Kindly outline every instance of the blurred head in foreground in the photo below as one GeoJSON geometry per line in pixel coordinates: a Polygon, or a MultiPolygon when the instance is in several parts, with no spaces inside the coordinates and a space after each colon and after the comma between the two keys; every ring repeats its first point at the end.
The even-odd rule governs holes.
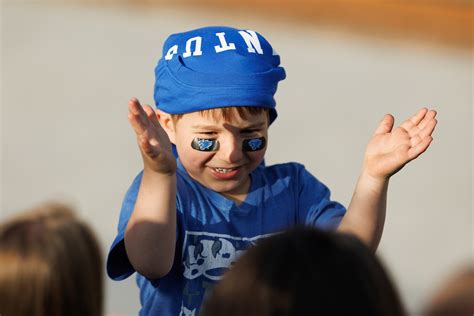
{"type": "Polygon", "coordinates": [[[97,316],[102,314],[103,286],[102,259],[99,245],[95,236],[87,224],[76,218],[72,210],[62,204],[45,204],[0,224],[0,316],[71,316],[80,315],[97,316]]]}
{"type": "Polygon", "coordinates": [[[321,231],[306,227],[298,227],[259,241],[256,246],[250,248],[236,263],[216,286],[204,305],[203,316],[225,315],[229,316],[240,315],[251,316],[316,315],[405,315],[400,299],[385,270],[373,253],[354,237],[330,232],[321,231]]]}
{"type": "Polygon", "coordinates": [[[474,315],[474,265],[471,264],[453,273],[434,294],[427,305],[423,314],[427,316],[461,315],[474,315]]]}

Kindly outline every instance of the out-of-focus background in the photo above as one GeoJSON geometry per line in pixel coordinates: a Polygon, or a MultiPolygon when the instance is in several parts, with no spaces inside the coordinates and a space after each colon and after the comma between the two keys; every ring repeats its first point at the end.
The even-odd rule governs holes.
{"type": "MultiPolygon", "coordinates": [[[[359,173],[366,143],[384,114],[393,113],[398,124],[423,106],[435,108],[439,113],[439,122],[432,145],[424,155],[407,166],[391,180],[385,231],[378,253],[391,273],[411,314],[416,314],[444,277],[467,261],[473,261],[473,165],[472,40],[473,2],[469,0],[372,0],[322,1],[298,0],[220,1],[216,0],[144,1],[28,1],[2,0],[1,5],[1,219],[46,200],[55,199],[71,203],[95,229],[101,241],[105,255],[114,237],[122,198],[133,178],[142,167],[133,132],[127,123],[127,100],[133,96],[153,105],[153,69],[160,56],[163,42],[169,34],[209,25],[226,25],[259,31],[268,39],[279,53],[287,74],[277,93],[279,118],[271,127],[267,163],[294,161],[301,162],[332,189],[333,198],[348,205],[359,173]]],[[[122,282],[107,281],[106,310],[109,315],[136,315],[140,307],[134,277],[122,282]]]]}

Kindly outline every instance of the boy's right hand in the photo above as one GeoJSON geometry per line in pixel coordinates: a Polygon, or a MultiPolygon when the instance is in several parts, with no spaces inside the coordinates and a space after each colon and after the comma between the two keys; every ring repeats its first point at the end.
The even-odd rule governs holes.
{"type": "Polygon", "coordinates": [[[176,159],[172,151],[172,146],[169,137],[159,123],[156,112],[148,105],[142,106],[136,98],[132,98],[127,105],[129,110],[128,117],[129,121],[133,128],[137,136],[137,140],[142,156],[145,170],[149,170],[157,173],[171,175],[176,172],[176,159]]]}

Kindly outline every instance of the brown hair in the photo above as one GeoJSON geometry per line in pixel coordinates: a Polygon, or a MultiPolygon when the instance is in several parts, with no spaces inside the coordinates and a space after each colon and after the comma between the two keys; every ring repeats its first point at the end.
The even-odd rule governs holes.
{"type": "Polygon", "coordinates": [[[372,252],[353,236],[318,230],[307,227],[297,227],[283,233],[272,236],[259,241],[256,246],[252,247],[235,263],[214,288],[209,298],[203,305],[202,316],[279,316],[302,315],[361,315],[370,316],[405,315],[400,299],[386,271],[372,252]]]}
{"type": "MultiPolygon", "coordinates": [[[[269,114],[269,108],[250,106],[234,106],[232,107],[228,107],[216,108],[198,111],[202,116],[206,117],[210,117],[217,121],[222,120],[228,122],[232,122],[236,116],[237,116],[243,119],[247,119],[251,116],[260,114],[264,112],[267,113],[267,117],[269,114]]],[[[185,114],[172,114],[171,117],[175,123],[185,114]]]]}
{"type": "Polygon", "coordinates": [[[77,316],[81,315],[98,316],[102,314],[103,294],[103,283],[102,258],[99,245],[94,234],[87,224],[76,218],[73,211],[65,205],[54,203],[48,203],[26,212],[0,225],[0,316],[77,316]]]}

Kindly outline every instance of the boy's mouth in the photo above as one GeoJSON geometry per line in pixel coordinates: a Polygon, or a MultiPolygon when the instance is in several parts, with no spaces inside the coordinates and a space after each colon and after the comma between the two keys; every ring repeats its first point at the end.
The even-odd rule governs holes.
{"type": "Polygon", "coordinates": [[[230,168],[218,168],[212,167],[210,168],[212,172],[212,173],[216,178],[225,180],[228,179],[234,178],[239,172],[240,171],[240,167],[230,168]]]}
{"type": "Polygon", "coordinates": [[[216,172],[225,174],[233,171],[239,169],[237,168],[213,168],[216,172]]]}

